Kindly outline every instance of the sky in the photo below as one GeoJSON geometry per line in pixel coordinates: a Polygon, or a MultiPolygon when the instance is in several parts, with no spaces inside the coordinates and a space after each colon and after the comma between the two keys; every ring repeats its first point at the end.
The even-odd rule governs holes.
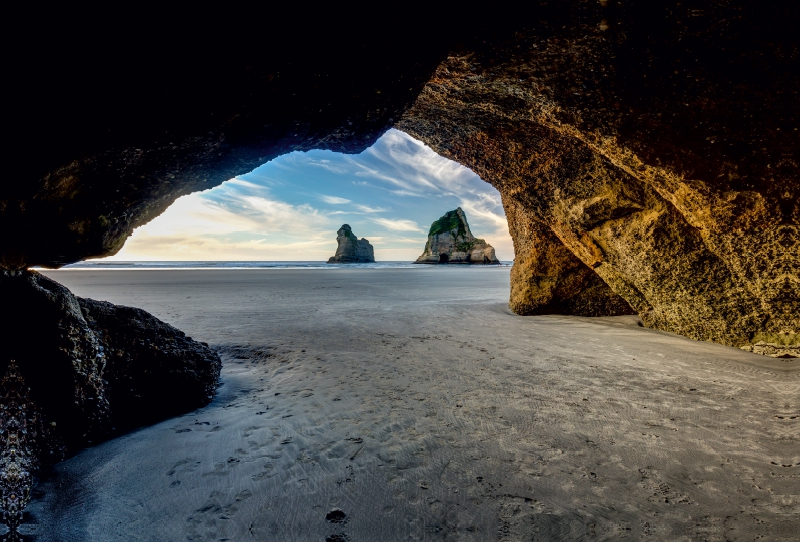
{"type": "Polygon", "coordinates": [[[431,223],[448,211],[460,206],[465,212],[473,234],[491,244],[501,262],[513,260],[513,248],[499,193],[470,170],[438,155],[428,147],[404,133],[391,128],[370,148],[356,156],[325,151],[295,152],[282,156],[213,189],[181,197],[160,216],[135,230],[120,252],[105,261],[314,261],[327,260],[337,250],[336,231],[347,222],[359,238],[367,238],[374,247],[377,261],[413,261],[422,253],[431,223]]]}

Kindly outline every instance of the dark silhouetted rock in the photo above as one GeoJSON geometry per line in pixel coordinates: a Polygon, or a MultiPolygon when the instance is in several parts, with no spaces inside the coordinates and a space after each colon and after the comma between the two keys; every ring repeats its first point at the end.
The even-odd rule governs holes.
{"type": "MultiPolygon", "coordinates": [[[[77,297],[60,284],[34,271],[0,273],[0,292],[6,303],[0,323],[0,373],[7,372],[11,360],[16,360],[17,372],[30,389],[28,404],[34,405],[44,421],[55,428],[55,436],[71,451],[102,440],[120,431],[169,417],[207,404],[214,395],[221,366],[220,358],[208,346],[193,340],[177,329],[141,310],[77,297]]],[[[43,449],[44,459],[48,460],[50,450],[43,449]]]]}
{"type": "Polygon", "coordinates": [[[106,366],[103,375],[106,384],[112,420],[116,427],[133,427],[169,417],[208,404],[215,394],[221,365],[218,355],[205,344],[194,340],[172,326],[163,322],[141,309],[115,305],[108,302],[77,298],[85,320],[98,337],[105,356],[106,366]]]}
{"type": "Polygon", "coordinates": [[[464,211],[460,207],[455,210],[447,212],[444,216],[432,223],[424,252],[415,262],[422,264],[436,264],[440,263],[459,264],[498,264],[493,247],[483,240],[475,238],[471,232],[464,211]]]}
{"type": "Polygon", "coordinates": [[[327,263],[371,263],[375,262],[374,255],[374,249],[367,239],[363,238],[359,240],[353,233],[351,228],[348,224],[344,224],[337,232],[337,240],[338,246],[335,255],[330,258],[327,263]]]}
{"type": "Polygon", "coordinates": [[[32,477],[39,466],[55,462],[84,446],[94,444],[128,429],[182,413],[209,403],[215,392],[221,367],[219,356],[205,344],[194,341],[183,333],[142,310],[74,296],[67,288],[34,271],[5,271],[0,274],[0,296],[4,302],[0,326],[0,373],[5,375],[0,384],[0,502],[4,521],[13,531],[29,498],[32,477]]]}
{"type": "Polygon", "coordinates": [[[15,158],[6,173],[17,181],[0,187],[0,267],[59,266],[91,257],[117,253],[135,227],[154,219],[181,195],[208,189],[288,152],[320,149],[357,154],[372,145],[410,105],[453,43],[469,39],[474,28],[484,25],[487,18],[461,17],[470,27],[454,23],[453,14],[428,10],[423,18],[403,4],[382,6],[392,17],[377,14],[371,24],[340,6],[318,6],[301,17],[278,17],[282,23],[268,32],[242,30],[242,21],[261,19],[261,11],[222,10],[193,12],[190,23],[183,17],[171,19],[168,13],[140,10],[109,26],[89,22],[93,14],[74,10],[11,16],[20,23],[6,35],[11,41],[25,43],[33,31],[38,37],[38,48],[22,50],[6,68],[9,79],[25,81],[8,101],[15,104],[4,118],[7,132],[14,134],[6,154],[15,158]],[[37,24],[22,30],[34,16],[37,24]],[[385,39],[405,35],[415,39],[385,39]]]}
{"type": "MultiPolygon", "coordinates": [[[[44,450],[46,462],[54,462],[64,457],[64,450],[59,440],[55,435],[55,426],[45,422],[37,407],[30,398],[30,392],[27,384],[20,374],[16,361],[12,360],[8,365],[4,376],[0,382],[0,401],[3,405],[0,409],[0,513],[2,520],[13,532],[21,523],[23,510],[30,500],[33,477],[41,462],[44,450]]],[[[13,535],[7,538],[13,540],[13,535]]]]}

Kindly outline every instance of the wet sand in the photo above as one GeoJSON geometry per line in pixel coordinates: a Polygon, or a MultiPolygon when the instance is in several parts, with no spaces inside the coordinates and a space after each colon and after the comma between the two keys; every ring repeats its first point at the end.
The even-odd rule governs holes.
{"type": "Polygon", "coordinates": [[[643,538],[658,540],[796,539],[800,507],[800,362],[778,360],[639,327],[637,318],[519,317],[507,310],[509,268],[422,267],[418,269],[143,271],[55,271],[46,273],[82,296],[140,307],[219,349],[224,362],[220,393],[210,406],[91,448],[58,465],[37,488],[26,531],[42,541],[438,540],[547,540],[643,538]]]}

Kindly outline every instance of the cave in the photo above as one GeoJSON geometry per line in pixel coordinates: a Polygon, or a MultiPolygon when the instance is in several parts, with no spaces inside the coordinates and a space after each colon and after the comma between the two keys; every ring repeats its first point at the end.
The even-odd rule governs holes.
{"type": "Polygon", "coordinates": [[[446,254],[440,254],[439,257],[439,262],[437,263],[444,264],[445,264],[449,262],[449,256],[446,254]]]}
{"type": "MultiPolygon", "coordinates": [[[[9,170],[0,193],[0,290],[6,303],[2,321],[0,372],[5,375],[4,449],[0,466],[6,486],[31,483],[8,474],[32,471],[127,430],[208,404],[214,395],[221,360],[210,348],[141,310],[82,298],[31,268],[51,268],[117,253],[135,228],[157,217],[180,196],[210,188],[286,153],[316,149],[361,153],[390,128],[399,129],[478,174],[501,193],[517,255],[511,273],[509,307],[516,315],[609,315],[635,311],[644,327],[763,355],[765,360],[791,360],[800,355],[800,208],[798,113],[797,5],[764,7],[754,1],[627,4],[623,2],[575,0],[561,3],[533,2],[523,10],[494,9],[485,15],[432,11],[422,18],[399,4],[387,7],[395,16],[367,15],[368,25],[330,8],[298,20],[281,20],[281,31],[241,30],[241,18],[194,13],[192,23],[144,12],[112,26],[95,28],[85,13],[19,14],[15,41],[27,44],[31,32],[43,37],[36,47],[15,54],[7,69],[15,84],[8,99],[9,170]],[[152,408],[152,402],[177,388],[163,408],[152,408]],[[30,433],[27,451],[15,448],[19,435],[30,433]]],[[[3,490],[7,524],[15,526],[21,516],[19,494],[3,490]]],[[[658,485],[656,475],[647,471],[641,483],[658,485]]]]}
{"type": "MultiPolygon", "coordinates": [[[[501,192],[516,250],[510,306],[522,315],[571,306],[587,291],[620,295],[643,319],[647,326],[776,356],[796,355],[799,306],[796,159],[795,64],[791,54],[793,7],[743,19],[726,8],[668,11],[606,3],[569,2],[559,7],[532,5],[528,22],[512,22],[498,13],[481,21],[434,13],[424,20],[396,19],[397,28],[418,28],[426,38],[377,50],[368,46],[375,30],[335,33],[339,49],[317,48],[334,32],[313,27],[324,19],[312,19],[306,33],[316,37],[290,53],[227,62],[224,48],[189,55],[176,67],[175,58],[160,55],[179,35],[138,48],[134,65],[107,64],[91,41],[76,40],[36,65],[20,56],[17,74],[29,84],[12,101],[27,113],[10,118],[15,145],[9,178],[30,180],[6,183],[2,197],[0,265],[11,274],[33,266],[53,267],[117,252],[135,227],[154,218],[181,195],[210,188],[286,152],[323,148],[352,154],[368,147],[389,127],[395,127],[471,169],[501,192]],[[705,21],[726,21],[712,40],[705,21]],[[442,16],[451,21],[448,32],[423,32],[440,24],[442,16]],[[46,91],[52,73],[62,82],[59,93],[46,91]],[[133,72],[138,73],[135,85],[120,84],[133,72]],[[158,79],[163,91],[148,85],[158,79]],[[743,49],[744,35],[754,44],[743,49]]],[[[109,50],[127,56],[135,44],[124,34],[106,37],[109,50]]],[[[251,50],[270,50],[270,42],[255,41],[251,50]]],[[[327,13],[343,29],[353,24],[327,13]]],[[[55,19],[50,31],[54,37],[62,31],[55,19]]]]}

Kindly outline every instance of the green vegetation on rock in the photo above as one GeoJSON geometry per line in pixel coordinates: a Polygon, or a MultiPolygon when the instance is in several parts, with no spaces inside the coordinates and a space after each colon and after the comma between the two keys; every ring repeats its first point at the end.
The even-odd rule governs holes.
{"type": "Polygon", "coordinates": [[[457,252],[469,252],[473,247],[476,243],[475,241],[471,241],[469,242],[457,243],[455,244],[455,248],[457,252]]]}
{"type": "Polygon", "coordinates": [[[460,218],[456,210],[448,212],[439,219],[433,222],[429,231],[429,236],[431,236],[450,231],[457,230],[456,235],[457,236],[466,234],[466,229],[464,223],[460,218]]]}

